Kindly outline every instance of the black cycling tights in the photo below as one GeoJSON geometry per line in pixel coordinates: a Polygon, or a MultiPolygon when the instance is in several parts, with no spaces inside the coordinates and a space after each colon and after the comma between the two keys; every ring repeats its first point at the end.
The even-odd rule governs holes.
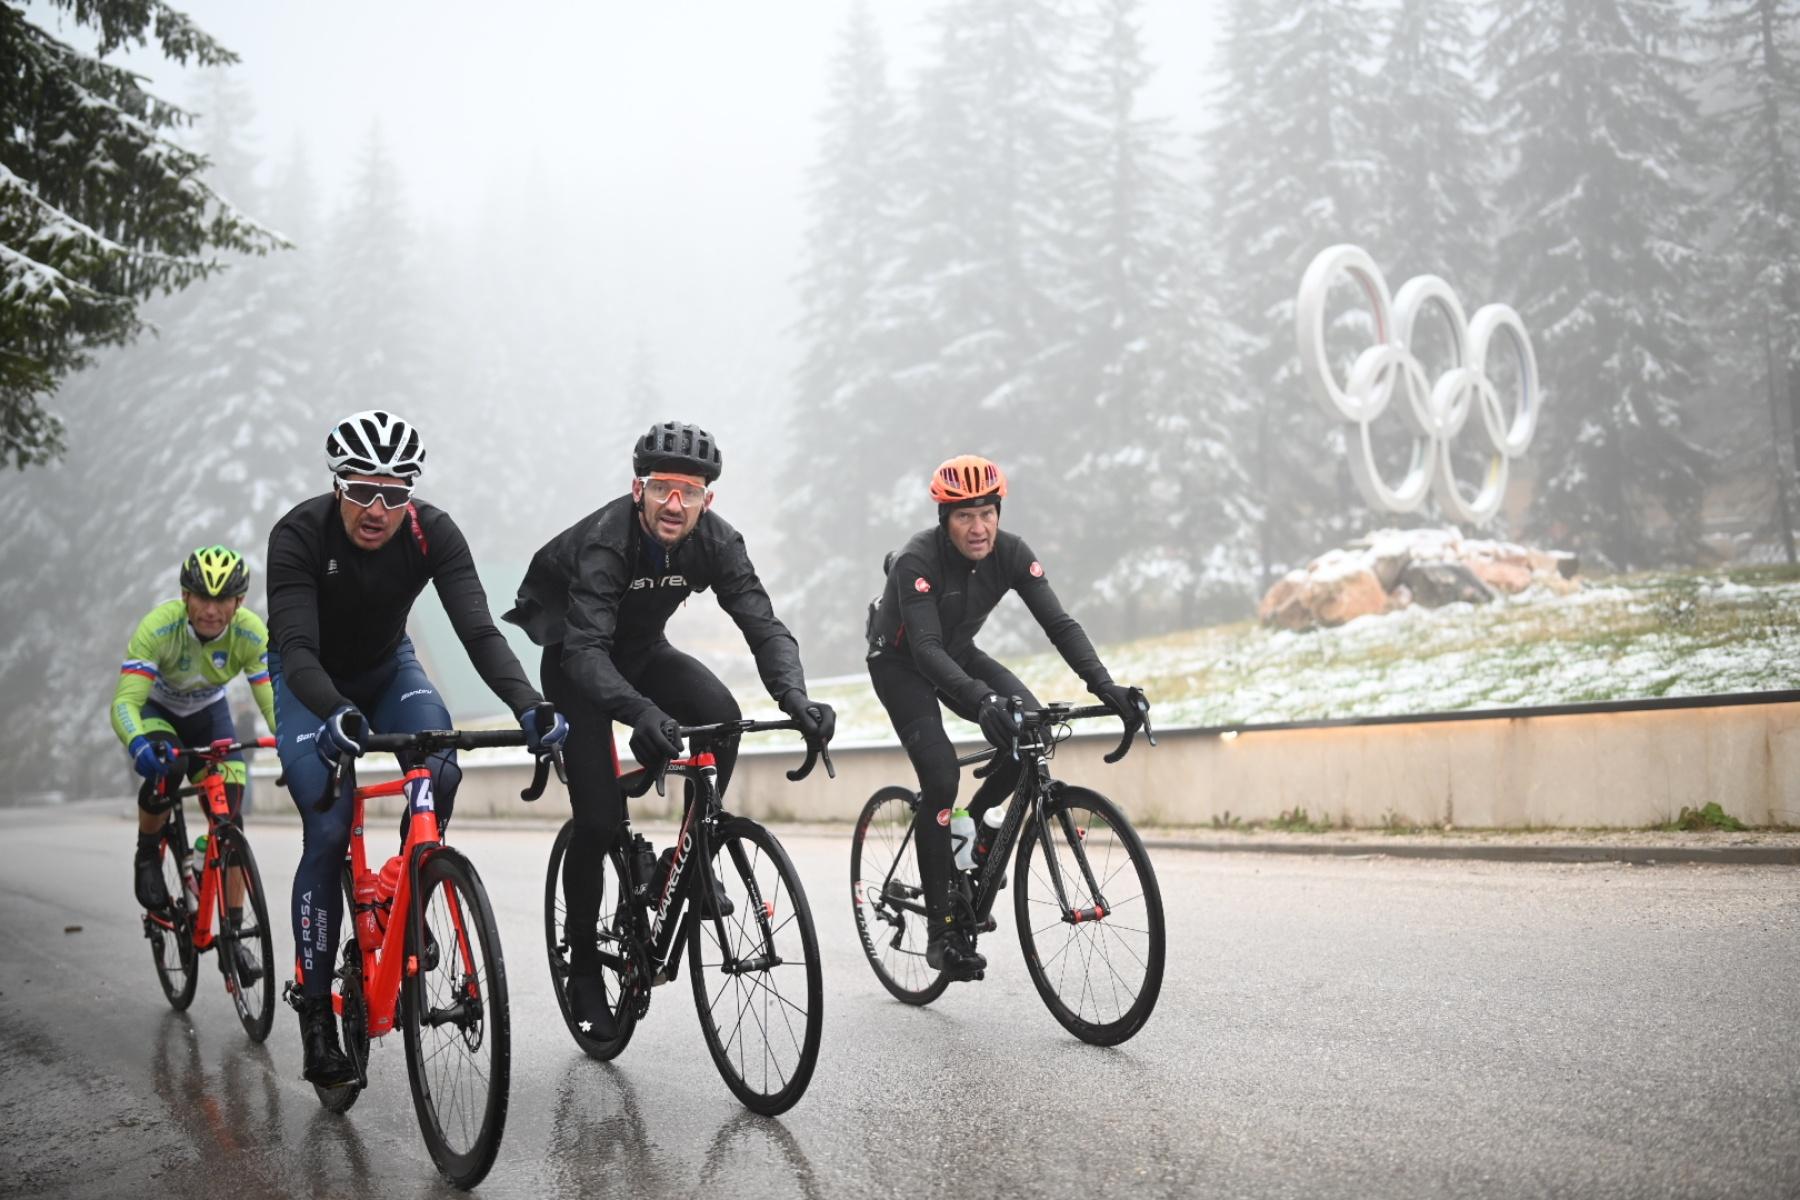
{"type": "MultiPolygon", "coordinates": [[[[944,729],[940,703],[972,723],[976,716],[937,691],[907,657],[885,653],[868,661],[872,681],[919,778],[921,802],[914,821],[914,836],[927,907],[935,918],[949,914],[949,884],[954,863],[948,826],[960,783],[955,751],[944,729]]],[[[977,649],[959,664],[1002,696],[1020,696],[1028,707],[1039,707],[1036,699],[1011,671],[977,649]]],[[[1005,800],[1017,783],[1021,764],[1007,756],[979,787],[967,808],[978,824],[987,809],[1005,800]]]]}
{"type": "MultiPolygon", "coordinates": [[[[618,781],[619,769],[612,719],[575,686],[562,669],[560,643],[545,647],[541,668],[542,693],[568,719],[571,731],[563,749],[575,829],[564,861],[563,880],[572,967],[594,966],[595,939],[574,933],[596,928],[606,855],[616,844],[628,808],[618,781]]],[[[742,712],[727,687],[699,661],[661,640],[615,658],[615,664],[627,683],[683,725],[694,725],[738,720],[742,712]]],[[[737,756],[737,739],[714,746],[720,791],[727,786],[737,756]]]]}

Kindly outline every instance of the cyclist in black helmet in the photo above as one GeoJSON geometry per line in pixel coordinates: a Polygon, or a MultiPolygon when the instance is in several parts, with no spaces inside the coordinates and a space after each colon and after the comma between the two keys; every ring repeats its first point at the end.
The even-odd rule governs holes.
{"type": "MultiPolygon", "coordinates": [[[[723,463],[713,436],[694,425],[667,421],[652,427],[633,447],[631,490],[576,522],[536,552],[507,619],[522,626],[543,650],[541,682],[547,697],[569,716],[571,731],[564,753],[575,826],[563,878],[568,928],[590,930],[589,936],[571,936],[570,1009],[597,1038],[614,1036],[595,940],[604,858],[615,844],[626,812],[612,732],[614,720],[631,726],[630,750],[640,763],[652,769],[683,752],[676,726],[737,720],[741,711],[727,688],[698,660],[671,646],[664,625],[690,594],[711,588],[744,635],[768,692],[811,740],[829,741],[836,721],[831,707],[808,698],[796,640],[776,616],[737,531],[712,511],[712,488],[723,463]]],[[[727,785],[735,759],[735,745],[716,749],[720,789],[727,785]]]]}

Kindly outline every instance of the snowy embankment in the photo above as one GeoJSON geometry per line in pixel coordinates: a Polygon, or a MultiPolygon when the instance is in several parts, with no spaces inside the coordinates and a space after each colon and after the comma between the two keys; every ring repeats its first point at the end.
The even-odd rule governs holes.
{"type": "MultiPolygon", "coordinates": [[[[1356,619],[1336,628],[1299,632],[1268,630],[1253,622],[1192,630],[1103,648],[1103,656],[1117,679],[1146,688],[1159,726],[1211,726],[1800,688],[1800,573],[1785,567],[1727,572],[1643,575],[1597,581],[1567,596],[1537,588],[1480,605],[1454,604],[1435,609],[1412,607],[1356,619]]],[[[864,679],[819,687],[817,694],[838,707],[841,740],[888,741],[893,731],[864,679]]],[[[1012,663],[1039,698],[1085,700],[1085,692],[1052,651],[1012,663]]]]}

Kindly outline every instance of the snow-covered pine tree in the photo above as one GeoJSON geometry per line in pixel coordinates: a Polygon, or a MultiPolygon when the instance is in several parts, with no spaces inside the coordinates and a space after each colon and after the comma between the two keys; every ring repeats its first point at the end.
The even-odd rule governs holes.
{"type": "Polygon", "coordinates": [[[1499,253],[1532,336],[1547,396],[1532,453],[1540,482],[1529,520],[1552,541],[1598,553],[1619,566],[1650,564],[1672,556],[1695,539],[1706,459],[1686,434],[1684,409],[1698,401],[1701,357],[1693,300],[1702,277],[1698,243],[1704,220],[1698,184],[1706,155],[1689,86],[1693,67],[1675,53],[1685,37],[1681,7],[1672,0],[1510,0],[1497,4],[1485,58],[1498,87],[1502,136],[1516,163],[1499,193],[1509,227],[1499,253]]]}
{"type": "MultiPolygon", "coordinates": [[[[0,534],[1,599],[22,618],[18,653],[0,656],[0,696],[16,698],[19,708],[0,714],[14,734],[4,755],[33,755],[35,776],[61,771],[55,782],[90,795],[126,788],[125,764],[110,754],[70,757],[50,752],[76,728],[106,735],[105,710],[130,630],[152,605],[176,595],[179,562],[195,546],[223,541],[253,558],[251,604],[260,608],[263,580],[260,568],[267,527],[293,501],[292,409],[307,365],[292,339],[279,331],[281,309],[292,302],[291,250],[265,257],[232,255],[219,272],[187,289],[146,302],[141,313],[156,335],[97,355],[94,366],[65,383],[72,446],[67,458],[0,500],[5,532],[0,534]],[[35,652],[39,644],[58,647],[50,656],[35,652]],[[85,597],[77,607],[65,603],[71,593],[85,597]]],[[[260,211],[255,158],[243,141],[252,116],[246,95],[222,70],[209,73],[195,99],[195,146],[213,164],[209,175],[220,196],[260,211]]]]}
{"type": "Polygon", "coordinates": [[[1494,224],[1490,191],[1501,164],[1487,137],[1485,107],[1475,75],[1474,43],[1467,0],[1402,0],[1386,14],[1380,70],[1371,84],[1370,144],[1379,166],[1385,213],[1370,250],[1393,287],[1418,274],[1437,274],[1447,279],[1471,311],[1494,298],[1491,291],[1494,224]]]}
{"type": "Polygon", "coordinates": [[[1068,291],[1073,336],[1049,360],[1043,379],[1059,414],[1060,439],[1049,474],[1059,479],[1054,520],[1043,521],[1032,542],[1060,568],[1059,583],[1096,637],[1130,636],[1194,620],[1203,608],[1242,607],[1250,580],[1221,568],[1244,557],[1246,475],[1236,456],[1243,432],[1232,427],[1241,401],[1226,360],[1228,342],[1201,268],[1206,258],[1187,190],[1178,177],[1169,123],[1141,115],[1141,92],[1153,75],[1142,45],[1139,0],[1102,0],[1075,74],[1079,123],[1069,172],[1068,291]]]}
{"type": "Polygon", "coordinates": [[[1227,317],[1244,334],[1240,368],[1255,419],[1243,455],[1253,480],[1248,503],[1261,512],[1257,556],[1263,582],[1317,553],[1365,516],[1342,465],[1341,439],[1318,414],[1299,372],[1292,331],[1296,288],[1313,254],[1336,241],[1375,242],[1386,226],[1385,184],[1373,141],[1374,95],[1369,76],[1378,63],[1375,12],[1364,0],[1232,0],[1219,44],[1214,123],[1204,142],[1227,317]]]}
{"type": "Polygon", "coordinates": [[[811,218],[796,286],[802,311],[795,330],[803,355],[796,371],[779,512],[784,533],[776,585],[782,594],[781,612],[806,633],[806,659],[814,670],[847,671],[862,657],[862,604],[876,587],[882,548],[872,528],[868,492],[884,489],[895,467],[880,450],[883,440],[905,417],[896,406],[894,346],[889,335],[891,298],[883,293],[893,266],[904,201],[895,170],[900,134],[900,109],[888,78],[885,49],[868,0],[854,2],[832,64],[816,162],[811,171],[808,201],[811,218]]]}
{"type": "Polygon", "coordinates": [[[1723,102],[1710,116],[1726,186],[1717,213],[1725,275],[1726,318],[1748,383],[1762,403],[1751,403],[1743,425],[1754,431],[1746,448],[1769,463],[1775,477],[1773,515],[1785,551],[1792,556],[1796,464],[1800,464],[1800,5],[1793,0],[1714,0],[1704,34],[1716,48],[1723,102]],[[1785,427],[1787,438],[1769,436],[1785,427]]]}
{"type": "MultiPolygon", "coordinates": [[[[455,406],[432,392],[435,374],[427,350],[431,321],[424,310],[414,222],[404,202],[398,175],[379,129],[373,129],[362,150],[346,202],[331,223],[326,240],[326,359],[318,376],[322,409],[328,422],[360,409],[387,408],[419,426],[431,455],[431,430],[451,417],[455,406]]],[[[433,481],[429,456],[424,482],[427,496],[433,481]]]]}
{"type": "Polygon", "coordinates": [[[150,295],[184,287],[214,270],[216,250],[266,251],[278,240],[215,193],[203,177],[207,160],[169,135],[188,121],[188,113],[142,90],[140,75],[103,60],[121,46],[155,39],[166,58],[220,66],[236,58],[174,9],[119,0],[54,0],[54,8],[72,11],[74,22],[97,29],[97,53],[84,52],[52,36],[13,5],[0,6],[0,127],[7,131],[0,145],[0,459],[18,467],[55,457],[62,449],[62,422],[42,405],[67,375],[86,364],[94,348],[128,342],[143,329],[137,306],[150,295]]]}

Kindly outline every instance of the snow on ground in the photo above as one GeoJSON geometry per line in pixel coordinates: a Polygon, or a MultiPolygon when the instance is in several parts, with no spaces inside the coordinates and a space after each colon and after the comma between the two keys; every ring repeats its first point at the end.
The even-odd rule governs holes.
{"type": "MultiPolygon", "coordinates": [[[[1101,649],[1115,679],[1146,688],[1158,726],[1211,726],[1800,688],[1800,579],[1792,570],[1764,571],[1619,577],[1562,597],[1538,589],[1482,605],[1456,604],[1433,610],[1413,607],[1313,632],[1269,631],[1252,622],[1198,629],[1101,649]]],[[[890,740],[893,732],[864,678],[823,686],[816,693],[839,709],[839,737],[847,741],[890,740]]],[[[1051,650],[1010,663],[1041,699],[1087,700],[1085,691],[1051,650]]]]}

